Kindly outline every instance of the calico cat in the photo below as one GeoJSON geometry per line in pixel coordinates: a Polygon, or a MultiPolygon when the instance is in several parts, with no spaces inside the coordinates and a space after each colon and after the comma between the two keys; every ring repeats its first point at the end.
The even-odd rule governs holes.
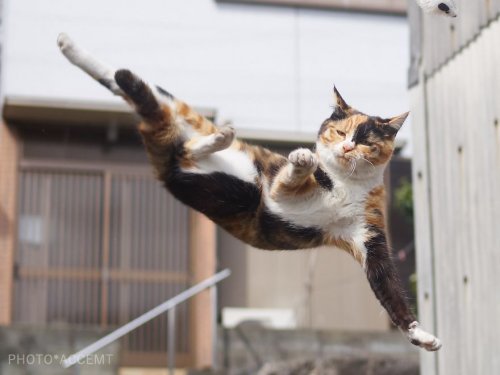
{"type": "Polygon", "coordinates": [[[408,113],[388,119],[366,115],[347,104],[338,91],[334,88],[334,111],[321,125],[314,151],[304,148],[293,151],[287,158],[261,147],[250,145],[236,139],[234,129],[227,126],[219,128],[163,89],[150,86],[128,70],[113,70],[100,63],[74,44],[66,35],[61,34],[58,43],[64,55],[114,93],[121,96],[134,107],[143,120],[138,128],[157,177],[175,197],[187,205],[203,213],[231,234],[254,247],[270,250],[306,249],[325,245],[335,246],[348,252],[360,263],[376,296],[396,326],[405,333],[412,343],[431,351],[438,350],[441,345],[439,339],[422,330],[408,306],[387,245],[385,225],[385,194],[383,182],[383,172],[393,153],[395,136],[407,117],[408,113]]]}

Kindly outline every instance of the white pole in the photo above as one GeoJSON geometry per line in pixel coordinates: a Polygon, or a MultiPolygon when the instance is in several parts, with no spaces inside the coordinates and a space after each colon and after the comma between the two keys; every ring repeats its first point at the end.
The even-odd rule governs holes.
{"type": "Polygon", "coordinates": [[[168,370],[169,375],[175,375],[175,364],[176,342],[175,336],[177,331],[175,330],[176,322],[175,314],[176,308],[174,307],[168,311],[168,324],[167,349],[168,359],[167,363],[169,371],[168,370]]]}

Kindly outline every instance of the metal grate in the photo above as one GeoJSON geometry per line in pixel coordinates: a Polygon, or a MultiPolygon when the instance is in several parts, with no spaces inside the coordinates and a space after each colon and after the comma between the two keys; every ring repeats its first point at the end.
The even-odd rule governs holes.
{"type": "MultiPolygon", "coordinates": [[[[141,313],[178,294],[189,286],[188,209],[173,198],[146,172],[117,170],[73,169],[58,166],[24,167],[20,173],[20,185],[18,245],[16,257],[17,269],[13,320],[17,322],[43,324],[58,322],[82,325],[118,326],[127,322],[141,313]],[[36,303],[37,309],[30,308],[36,303]]],[[[159,316],[122,340],[123,358],[137,358],[138,364],[162,364],[165,360],[167,323],[165,316],[159,316]],[[155,363],[156,353],[161,362],[155,363]]],[[[188,355],[188,305],[179,307],[176,331],[177,353],[188,355]]]]}

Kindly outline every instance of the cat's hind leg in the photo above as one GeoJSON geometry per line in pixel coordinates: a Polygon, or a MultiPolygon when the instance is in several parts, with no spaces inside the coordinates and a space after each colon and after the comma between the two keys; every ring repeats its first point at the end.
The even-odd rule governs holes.
{"type": "Polygon", "coordinates": [[[173,101],[173,97],[163,90],[159,90],[154,87],[149,86],[138,77],[126,70],[117,70],[111,67],[95,58],[89,53],[74,42],[68,35],[61,33],[58,37],[57,42],[60,49],[64,56],[73,64],[81,69],[116,95],[123,97],[128,103],[135,107],[136,110],[142,117],[150,122],[157,122],[161,119],[164,124],[167,116],[170,121],[172,116],[168,113],[169,105],[173,101]]]}
{"type": "Polygon", "coordinates": [[[178,129],[184,138],[188,139],[200,135],[207,135],[215,132],[216,128],[213,123],[165,90],[157,86],[151,86],[142,81],[138,77],[124,71],[119,74],[122,83],[117,82],[116,78],[119,71],[98,60],[74,42],[68,35],[62,33],[58,36],[57,43],[62,53],[70,62],[81,69],[116,95],[123,97],[150,124],[155,121],[157,125],[172,125],[178,129]],[[154,107],[162,107],[164,114],[162,122],[158,122],[160,112],[156,110],[154,107]],[[141,93],[146,94],[147,97],[142,98],[141,93]],[[128,88],[127,93],[124,88],[125,84],[128,88]]]}
{"type": "Polygon", "coordinates": [[[64,56],[72,63],[84,71],[116,95],[124,97],[124,94],[115,81],[114,76],[115,70],[104,63],[96,59],[84,49],[79,46],[65,33],[62,33],[58,35],[57,43],[64,56]]]}
{"type": "Polygon", "coordinates": [[[234,140],[235,135],[234,128],[229,126],[225,126],[220,128],[214,133],[208,135],[195,137],[184,143],[184,147],[188,158],[190,158],[194,161],[204,158],[216,152],[221,151],[230,147],[234,140]]]}

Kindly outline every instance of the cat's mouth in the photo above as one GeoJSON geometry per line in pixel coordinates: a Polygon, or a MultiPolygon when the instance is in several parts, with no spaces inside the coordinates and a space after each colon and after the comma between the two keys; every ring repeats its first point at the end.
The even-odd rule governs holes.
{"type": "Polygon", "coordinates": [[[347,162],[350,162],[355,158],[351,155],[349,155],[344,153],[342,154],[338,154],[336,155],[339,160],[347,162]]]}
{"type": "Polygon", "coordinates": [[[345,154],[337,154],[336,156],[337,160],[343,167],[350,168],[351,166],[354,162],[355,158],[353,155],[349,155],[344,153],[345,154]]]}

